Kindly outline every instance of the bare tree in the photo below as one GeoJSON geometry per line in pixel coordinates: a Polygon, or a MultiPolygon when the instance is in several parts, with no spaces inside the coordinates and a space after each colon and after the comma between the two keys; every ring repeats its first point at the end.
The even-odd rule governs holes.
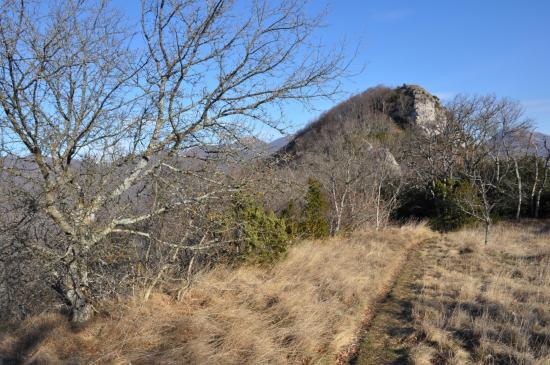
{"type": "MultiPolygon", "coordinates": [[[[533,191],[536,187],[538,176],[538,158],[533,148],[533,133],[527,131],[526,129],[529,125],[529,121],[525,121],[525,128],[509,136],[508,140],[504,141],[506,157],[513,162],[514,173],[516,182],[516,192],[517,202],[515,218],[519,220],[521,216],[521,210],[523,202],[523,197],[525,194],[523,180],[521,172],[521,164],[526,163],[529,156],[535,157],[535,173],[533,191]]],[[[510,117],[516,120],[520,119],[523,112],[521,109],[517,108],[513,113],[517,114],[510,117]]]]}
{"type": "Polygon", "coordinates": [[[504,99],[500,100],[493,96],[474,97],[458,96],[448,106],[450,118],[449,123],[454,123],[460,131],[461,158],[463,166],[461,173],[469,180],[474,191],[465,193],[461,200],[461,209],[466,213],[483,222],[485,226],[485,244],[488,243],[492,221],[492,213],[496,203],[496,198],[501,192],[503,181],[511,169],[510,159],[506,158],[506,146],[519,133],[525,132],[530,123],[522,118],[521,110],[517,103],[504,99]]]}
{"type": "MultiPolygon", "coordinates": [[[[132,38],[123,26],[127,22],[103,1],[64,0],[46,7],[33,2],[5,0],[0,3],[0,124],[4,154],[16,160],[9,168],[11,173],[31,182],[40,195],[39,205],[59,231],[58,241],[51,246],[37,244],[56,264],[52,275],[58,278],[56,287],[72,310],[72,321],[86,321],[93,313],[89,262],[100,244],[112,237],[124,234],[152,240],[152,233],[140,228],[145,223],[174,209],[192,204],[203,204],[228,188],[225,184],[186,165],[173,166],[186,150],[210,151],[214,145],[229,144],[256,122],[277,128],[273,113],[291,100],[304,100],[331,95],[336,89],[335,79],[343,72],[341,53],[333,50],[328,54],[312,40],[312,33],[319,24],[319,19],[306,17],[301,1],[285,1],[274,5],[261,1],[238,7],[232,2],[223,0],[185,1],[142,0],[139,33],[132,38]],[[154,199],[150,193],[153,182],[162,178],[167,171],[200,181],[209,187],[208,191],[174,191],[165,199],[154,199]],[[19,161],[24,158],[32,161],[31,168],[19,161]],[[151,199],[140,199],[141,194],[148,194],[151,199]]],[[[175,242],[175,254],[196,247],[175,242]]]]}
{"type": "Polygon", "coordinates": [[[390,122],[387,116],[367,109],[371,105],[364,105],[357,101],[332,112],[331,117],[337,130],[324,132],[317,136],[316,143],[309,148],[307,155],[303,157],[301,163],[304,168],[321,181],[327,192],[331,207],[331,233],[335,234],[344,229],[352,229],[371,222],[377,229],[387,222],[401,185],[401,177],[400,168],[389,148],[393,142],[388,129],[390,122]]]}
{"type": "Polygon", "coordinates": [[[455,178],[460,169],[461,162],[460,153],[462,147],[461,138],[462,133],[459,125],[451,120],[453,119],[447,113],[443,113],[437,115],[432,124],[433,128],[411,128],[408,130],[406,142],[404,149],[406,154],[403,158],[404,162],[409,165],[408,168],[414,175],[410,180],[427,187],[432,198],[436,197],[436,182],[439,180],[444,181],[455,178]]]}

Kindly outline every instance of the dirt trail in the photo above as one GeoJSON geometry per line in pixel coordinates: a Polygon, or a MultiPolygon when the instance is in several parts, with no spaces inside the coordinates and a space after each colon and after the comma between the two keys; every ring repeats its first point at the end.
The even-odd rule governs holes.
{"type": "Polygon", "coordinates": [[[413,302],[418,289],[415,285],[416,280],[420,278],[429,264],[429,257],[433,257],[433,253],[437,245],[437,240],[433,239],[423,243],[410,252],[406,264],[387,297],[377,306],[375,316],[368,326],[367,331],[360,348],[358,356],[350,363],[355,365],[386,364],[409,364],[408,351],[410,344],[414,342],[413,335],[414,331],[412,319],[413,302]]]}

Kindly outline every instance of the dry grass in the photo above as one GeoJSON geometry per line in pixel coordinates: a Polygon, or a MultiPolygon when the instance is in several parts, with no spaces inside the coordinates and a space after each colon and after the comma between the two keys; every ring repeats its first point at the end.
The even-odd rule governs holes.
{"type": "Polygon", "coordinates": [[[334,362],[335,354],[351,342],[360,324],[364,310],[369,307],[381,286],[392,273],[387,269],[402,258],[410,244],[434,235],[423,226],[407,226],[379,232],[363,232],[322,242],[304,242],[292,248],[288,257],[270,269],[243,267],[237,270],[219,268],[202,276],[179,302],[164,294],[157,293],[145,304],[131,300],[115,303],[105,303],[103,309],[110,314],[100,316],[83,328],[73,330],[59,314],[47,314],[28,319],[16,329],[0,339],[0,357],[23,363],[40,363],[149,364],[279,364],[296,363],[300,364],[334,362]]]}
{"type": "Polygon", "coordinates": [[[411,351],[411,359],[414,364],[550,364],[550,235],[548,224],[526,223],[522,224],[504,223],[495,227],[491,243],[486,247],[482,243],[482,232],[474,229],[450,234],[439,247],[419,284],[422,289],[413,311],[423,341],[411,351]]]}

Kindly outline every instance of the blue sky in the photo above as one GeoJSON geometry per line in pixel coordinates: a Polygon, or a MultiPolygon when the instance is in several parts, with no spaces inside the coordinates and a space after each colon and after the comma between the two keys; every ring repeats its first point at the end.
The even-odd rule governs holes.
{"type": "Polygon", "coordinates": [[[406,83],[421,85],[444,100],[458,93],[484,94],[493,93],[501,97],[509,97],[522,103],[526,110],[526,115],[534,119],[540,132],[550,133],[550,0],[509,0],[399,1],[346,0],[329,3],[328,27],[322,31],[327,35],[327,41],[335,41],[341,37],[361,41],[362,47],[357,62],[366,64],[364,72],[344,84],[348,92],[355,93],[377,84],[394,86],[406,83]]]}
{"type": "MultiPolygon", "coordinates": [[[[346,39],[350,45],[360,41],[361,47],[354,64],[355,71],[364,65],[363,72],[343,81],[344,92],[338,100],[317,102],[312,110],[293,106],[287,113],[291,120],[290,132],[302,127],[339,101],[378,84],[397,86],[404,83],[421,85],[445,101],[458,93],[481,94],[493,93],[500,97],[509,97],[522,103],[526,110],[526,116],[533,118],[539,131],[550,134],[550,0],[454,0],[408,0],[378,1],[370,0],[313,0],[307,8],[314,14],[328,6],[326,26],[317,33],[327,45],[346,39]]],[[[115,5],[123,8],[130,17],[137,16],[139,9],[133,2],[115,0],[115,5]]],[[[264,136],[271,139],[277,136],[264,136]]]]}

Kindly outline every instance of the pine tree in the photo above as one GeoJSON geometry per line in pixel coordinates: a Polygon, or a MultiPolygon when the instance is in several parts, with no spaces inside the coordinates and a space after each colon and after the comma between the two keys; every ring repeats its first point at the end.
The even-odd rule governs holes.
{"type": "Polygon", "coordinates": [[[304,211],[303,231],[305,236],[311,238],[322,238],[329,235],[329,225],[327,221],[328,204],[320,182],[316,179],[310,178],[308,182],[308,190],[306,196],[306,203],[304,211]]]}

